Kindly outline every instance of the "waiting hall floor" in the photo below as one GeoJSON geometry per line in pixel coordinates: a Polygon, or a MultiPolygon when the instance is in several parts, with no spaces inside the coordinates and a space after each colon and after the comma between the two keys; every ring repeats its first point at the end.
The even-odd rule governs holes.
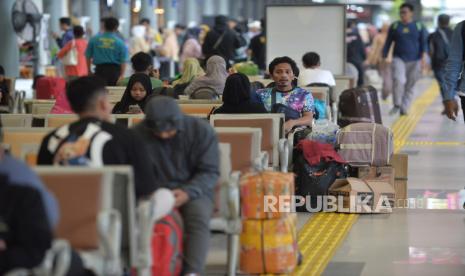
{"type": "MultiPolygon", "coordinates": [[[[400,152],[409,154],[409,171],[408,192],[409,198],[423,199],[426,209],[395,209],[392,214],[374,215],[360,215],[335,253],[323,273],[328,276],[383,275],[423,275],[440,276],[465,275],[465,211],[461,207],[465,199],[465,128],[462,113],[456,123],[441,115],[442,103],[438,93],[436,97],[418,121],[400,152]]],[[[212,240],[207,265],[207,275],[225,275],[226,267],[226,235],[214,234],[212,240]]],[[[416,88],[418,97],[429,89],[438,89],[429,77],[418,82],[416,88]]],[[[398,118],[387,115],[391,104],[382,102],[383,124],[390,127],[398,118]]],[[[299,229],[311,219],[312,214],[299,214],[299,229]]],[[[300,275],[312,275],[303,271],[300,275]]]]}

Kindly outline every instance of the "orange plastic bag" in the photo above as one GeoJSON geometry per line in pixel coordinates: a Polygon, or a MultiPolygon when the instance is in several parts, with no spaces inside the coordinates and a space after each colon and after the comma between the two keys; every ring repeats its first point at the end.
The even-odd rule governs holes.
{"type": "Polygon", "coordinates": [[[280,274],[293,272],[297,265],[298,259],[297,233],[296,230],[296,215],[292,214],[280,219],[256,220],[243,220],[243,231],[240,238],[241,243],[240,262],[240,271],[249,274],[258,274],[267,273],[280,274]]]}
{"type": "Polygon", "coordinates": [[[289,199],[288,202],[294,194],[294,174],[268,171],[257,173],[250,173],[242,176],[240,186],[242,207],[241,205],[242,217],[246,219],[254,219],[279,218],[289,214],[289,212],[279,212],[280,208],[280,197],[289,199]],[[276,199],[276,204],[272,204],[277,211],[275,212],[272,208],[268,208],[265,211],[265,196],[271,196],[276,199]]]}

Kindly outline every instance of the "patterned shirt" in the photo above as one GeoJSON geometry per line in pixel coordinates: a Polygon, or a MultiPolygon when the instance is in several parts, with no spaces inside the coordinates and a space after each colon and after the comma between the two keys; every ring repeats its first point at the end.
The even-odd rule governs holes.
{"type": "MultiPolygon", "coordinates": [[[[294,89],[288,92],[284,92],[276,91],[276,102],[287,106],[297,111],[302,113],[307,112],[314,112],[314,101],[313,97],[310,92],[304,89],[299,87],[295,87],[294,89]]],[[[264,105],[266,109],[270,112],[272,108],[272,94],[273,88],[264,88],[266,89],[261,89],[256,92],[261,101],[264,105]]]]}

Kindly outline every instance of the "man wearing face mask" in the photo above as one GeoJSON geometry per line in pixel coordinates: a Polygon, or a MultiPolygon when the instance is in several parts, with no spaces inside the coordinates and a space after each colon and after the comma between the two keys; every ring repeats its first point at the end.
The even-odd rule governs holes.
{"type": "Polygon", "coordinates": [[[163,187],[171,189],[176,199],[175,205],[179,210],[183,218],[185,233],[183,275],[202,275],[209,245],[209,222],[212,214],[214,203],[213,195],[214,189],[219,177],[219,149],[217,137],[212,127],[204,120],[183,114],[174,99],[168,97],[161,96],[152,98],[146,105],[145,110],[146,117],[143,122],[134,129],[141,135],[149,148],[151,164],[156,176],[156,183],[163,187]]]}

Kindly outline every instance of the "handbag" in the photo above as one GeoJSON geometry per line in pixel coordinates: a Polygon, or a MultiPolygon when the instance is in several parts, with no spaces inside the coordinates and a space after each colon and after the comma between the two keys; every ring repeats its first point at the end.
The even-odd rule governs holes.
{"type": "Polygon", "coordinates": [[[285,105],[280,103],[276,103],[276,92],[274,88],[271,92],[272,96],[272,100],[271,113],[283,113],[285,116],[285,121],[298,119],[301,117],[301,113],[285,105]]]}
{"type": "Polygon", "coordinates": [[[63,56],[62,61],[63,65],[68,66],[74,66],[78,64],[78,55],[75,43],[75,41],[73,38],[71,49],[63,56]]]}

